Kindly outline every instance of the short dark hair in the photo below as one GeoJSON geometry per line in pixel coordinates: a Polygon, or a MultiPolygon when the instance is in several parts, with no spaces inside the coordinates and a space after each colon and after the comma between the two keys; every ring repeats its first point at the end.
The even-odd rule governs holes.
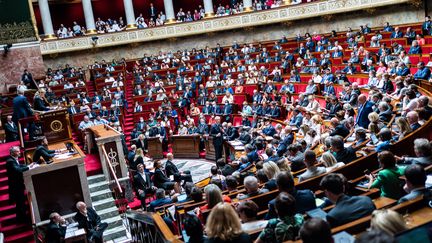
{"type": "Polygon", "coordinates": [[[393,236],[384,231],[380,230],[370,230],[372,231],[367,231],[363,233],[358,237],[356,238],[355,243],[394,243],[396,242],[393,236]]]}
{"type": "Polygon", "coordinates": [[[328,191],[332,193],[337,195],[343,193],[344,191],[344,183],[343,179],[341,175],[334,173],[332,173],[327,175],[321,180],[320,185],[323,189],[328,191]]]}
{"type": "Polygon", "coordinates": [[[332,136],[331,142],[331,146],[336,148],[339,149],[343,149],[344,147],[344,143],[342,137],[338,136],[334,136],[333,138],[332,136]]]}
{"type": "Polygon", "coordinates": [[[212,175],[217,175],[218,174],[218,170],[217,166],[212,166],[210,170],[212,175]]]}
{"type": "Polygon", "coordinates": [[[217,186],[222,190],[223,190],[223,188],[222,181],[219,179],[211,179],[210,184],[213,184],[217,186]]]}
{"type": "Polygon", "coordinates": [[[424,186],[427,178],[425,170],[421,165],[417,164],[413,164],[406,167],[404,173],[405,176],[407,181],[409,181],[412,185],[417,186],[424,186]]]}
{"type": "Polygon", "coordinates": [[[276,178],[276,183],[278,187],[279,191],[288,192],[289,192],[293,191],[294,187],[294,180],[292,176],[289,172],[285,171],[283,171],[278,174],[276,178]]]}
{"type": "Polygon", "coordinates": [[[387,128],[383,128],[379,133],[379,137],[380,136],[382,141],[388,141],[392,139],[392,135],[391,130],[387,128]]]}
{"type": "Polygon", "coordinates": [[[190,196],[194,202],[199,202],[203,201],[203,193],[201,189],[201,188],[194,186],[196,187],[193,187],[191,191],[190,196]]]}
{"type": "Polygon", "coordinates": [[[186,195],[190,195],[191,192],[193,187],[195,186],[194,183],[190,182],[186,182],[184,186],[185,191],[186,195]]]}
{"type": "Polygon", "coordinates": [[[264,170],[263,169],[259,169],[256,174],[256,176],[258,180],[260,183],[264,183],[268,182],[269,179],[268,178],[264,172],[264,170]]]}
{"type": "Polygon", "coordinates": [[[216,163],[216,164],[219,168],[225,166],[226,162],[225,164],[225,159],[223,158],[219,159],[218,159],[216,163]]]}
{"type": "Polygon", "coordinates": [[[311,150],[307,150],[306,152],[305,150],[304,157],[305,162],[309,162],[312,163],[316,162],[316,156],[315,152],[311,150]]]}
{"type": "Polygon", "coordinates": [[[238,213],[242,212],[245,214],[248,219],[256,218],[259,208],[257,204],[254,202],[250,200],[246,200],[240,202],[237,208],[238,213]]]}
{"type": "Polygon", "coordinates": [[[160,199],[165,197],[165,190],[161,188],[160,188],[156,190],[155,194],[157,199],[160,199]]]}
{"type": "Polygon", "coordinates": [[[202,238],[203,236],[203,228],[202,224],[200,220],[197,216],[192,214],[188,214],[184,219],[183,223],[186,234],[191,237],[192,236],[202,238]]]}
{"type": "Polygon", "coordinates": [[[225,182],[228,188],[236,188],[238,185],[237,179],[234,176],[230,175],[226,177],[225,182]]]}
{"type": "Polygon", "coordinates": [[[391,168],[395,167],[396,161],[396,160],[392,152],[388,151],[383,151],[378,154],[378,160],[380,164],[381,164],[383,168],[391,168]]]}
{"type": "Polygon", "coordinates": [[[293,216],[295,213],[295,198],[291,195],[287,193],[283,192],[281,192],[276,198],[275,203],[275,207],[279,218],[282,218],[288,216],[293,216]]]}
{"type": "Polygon", "coordinates": [[[308,220],[307,220],[300,229],[299,234],[301,239],[303,243],[313,243],[317,242],[328,243],[332,243],[333,241],[330,225],[324,220],[320,218],[312,218],[308,220]]]}

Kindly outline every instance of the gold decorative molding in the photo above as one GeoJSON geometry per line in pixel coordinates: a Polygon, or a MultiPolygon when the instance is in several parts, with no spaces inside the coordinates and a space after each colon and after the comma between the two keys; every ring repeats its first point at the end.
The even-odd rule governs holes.
{"type": "Polygon", "coordinates": [[[0,24],[0,43],[6,44],[11,44],[23,42],[30,42],[38,40],[36,39],[34,27],[31,21],[25,21],[25,22],[15,23],[0,24]]]}
{"type": "Polygon", "coordinates": [[[331,0],[327,1],[319,1],[296,5],[290,5],[264,11],[251,12],[222,17],[207,18],[200,21],[189,22],[177,24],[172,24],[151,28],[130,30],[119,32],[103,34],[98,35],[98,42],[94,47],[90,36],[86,36],[67,39],[62,39],[46,41],[41,41],[41,51],[43,55],[49,54],[82,50],[128,44],[136,42],[143,42],[174,38],[227,30],[240,29],[255,26],[272,24],[277,23],[287,23],[307,18],[330,15],[374,8],[417,1],[418,0],[331,0]]]}

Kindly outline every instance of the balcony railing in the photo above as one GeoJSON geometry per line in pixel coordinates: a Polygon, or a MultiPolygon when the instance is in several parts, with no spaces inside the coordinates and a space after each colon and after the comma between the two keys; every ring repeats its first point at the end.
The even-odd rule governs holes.
{"type": "Polygon", "coordinates": [[[42,55],[90,49],[97,47],[99,48],[141,42],[194,35],[233,29],[291,21],[325,15],[341,13],[365,9],[404,3],[409,2],[409,0],[330,0],[328,1],[318,1],[302,4],[285,6],[273,9],[227,16],[225,17],[205,19],[198,21],[166,25],[152,28],[131,30],[98,35],[97,41],[92,40],[92,36],[87,36],[64,39],[41,41],[41,49],[42,55]]]}

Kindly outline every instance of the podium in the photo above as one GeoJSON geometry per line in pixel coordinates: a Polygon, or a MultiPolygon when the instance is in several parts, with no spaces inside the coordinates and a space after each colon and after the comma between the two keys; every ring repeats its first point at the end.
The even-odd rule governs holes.
{"type": "Polygon", "coordinates": [[[175,157],[178,158],[199,158],[199,153],[200,135],[176,135],[172,136],[172,151],[175,157]]]}
{"type": "Polygon", "coordinates": [[[147,138],[148,146],[148,153],[150,156],[151,157],[155,159],[159,159],[163,158],[163,154],[162,143],[161,138],[157,137],[149,137],[151,138],[147,138]]]}
{"type": "Polygon", "coordinates": [[[86,132],[89,137],[93,137],[96,142],[97,147],[99,152],[99,156],[101,161],[102,169],[105,176],[110,181],[114,180],[109,164],[111,164],[113,170],[117,178],[127,177],[128,170],[126,165],[125,160],[121,138],[121,133],[120,133],[109,126],[101,125],[97,125],[88,128],[86,132]]]}
{"type": "Polygon", "coordinates": [[[213,143],[213,137],[208,135],[206,135],[206,137],[204,141],[206,152],[205,158],[209,160],[213,160],[213,162],[216,158],[215,151],[213,143]]]}
{"type": "MultiPolygon", "coordinates": [[[[40,223],[49,219],[49,214],[55,211],[66,217],[72,217],[76,212],[75,204],[79,201],[83,201],[90,206],[92,205],[84,162],[85,155],[73,141],[67,141],[54,143],[49,145],[49,149],[57,150],[66,148],[66,143],[72,143],[73,149],[76,153],[67,155],[67,153],[53,158],[53,163],[49,164],[43,164],[38,167],[34,168],[23,173],[24,181],[27,190],[30,194],[34,212],[34,216],[36,223],[40,223]]],[[[25,152],[31,153],[30,150],[25,152]]]]}

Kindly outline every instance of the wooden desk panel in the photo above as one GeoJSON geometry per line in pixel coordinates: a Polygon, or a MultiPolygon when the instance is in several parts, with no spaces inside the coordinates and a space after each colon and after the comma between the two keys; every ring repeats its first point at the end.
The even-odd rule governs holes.
{"type": "Polygon", "coordinates": [[[182,135],[175,135],[173,136],[172,137],[172,149],[173,153],[176,158],[199,158],[199,152],[200,136],[198,135],[180,136],[182,135]]]}
{"type": "Polygon", "coordinates": [[[163,158],[163,154],[162,143],[159,137],[153,137],[147,139],[148,145],[148,153],[150,156],[151,157],[155,159],[159,159],[163,158]]]}

